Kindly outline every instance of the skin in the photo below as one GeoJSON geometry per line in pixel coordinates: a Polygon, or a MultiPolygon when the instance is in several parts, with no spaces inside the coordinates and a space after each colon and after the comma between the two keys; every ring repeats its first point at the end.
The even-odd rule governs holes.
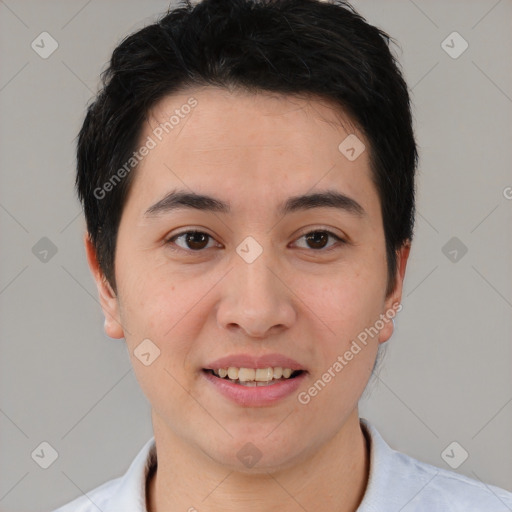
{"type": "Polygon", "coordinates": [[[199,103],[139,164],[120,222],[115,260],[117,295],[103,277],[87,234],[85,242],[89,265],[97,283],[108,337],[126,339],[135,374],[151,405],[159,468],[147,487],[148,512],[179,511],[275,511],[318,510],[344,512],[357,510],[368,481],[369,450],[359,423],[357,403],[370,377],[379,344],[388,341],[394,328],[391,321],[305,406],[297,401],[297,393],[309,389],[362,332],[401,300],[402,287],[410,246],[407,242],[399,252],[395,290],[386,298],[387,273],[384,234],[378,194],[370,178],[368,150],[351,162],[337,148],[350,132],[370,147],[365,139],[335,107],[321,99],[236,92],[204,86],[163,98],[152,110],[139,140],[145,141],[155,127],[193,96],[199,103]],[[310,372],[297,392],[268,407],[241,407],[222,396],[202,377],[201,369],[214,359],[239,352],[260,355],[275,352],[294,358],[310,372]],[[288,197],[332,188],[355,199],[367,212],[362,218],[335,208],[314,208],[279,216],[276,207],[288,197]],[[231,214],[182,209],[145,219],[144,211],[177,187],[216,197],[231,204],[231,214]],[[250,235],[264,248],[262,254],[250,265],[236,253],[236,247],[250,235]],[[135,348],[147,337],[161,350],[160,356],[147,367],[134,356],[135,348]],[[263,453],[255,467],[246,468],[237,457],[237,451],[249,441],[263,453]],[[171,236],[193,228],[210,235],[201,245],[188,246],[184,237],[165,244],[171,236]],[[327,229],[348,242],[342,245],[331,237],[318,246],[307,242],[305,234],[327,229]]]}

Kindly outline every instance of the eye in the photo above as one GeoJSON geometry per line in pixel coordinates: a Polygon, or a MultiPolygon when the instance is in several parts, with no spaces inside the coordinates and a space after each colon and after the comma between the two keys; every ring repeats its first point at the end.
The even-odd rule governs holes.
{"type": "Polygon", "coordinates": [[[324,249],[324,252],[328,251],[332,249],[337,245],[346,243],[347,242],[330,231],[326,230],[316,230],[307,233],[301,236],[299,240],[303,238],[310,247],[302,247],[300,248],[312,249],[318,251],[324,249]],[[332,238],[336,241],[328,247],[327,245],[329,238],[332,238]],[[325,249],[326,245],[328,249],[325,249]]]}
{"type": "Polygon", "coordinates": [[[166,240],[166,244],[169,244],[172,250],[179,250],[172,247],[172,244],[177,245],[179,249],[190,251],[198,252],[208,247],[209,240],[213,241],[212,237],[206,233],[196,230],[191,230],[174,235],[166,240]],[[177,243],[178,240],[182,242],[177,243]]]}
{"type": "MultiPolygon", "coordinates": [[[[196,230],[189,230],[172,236],[166,240],[166,244],[173,250],[182,250],[190,252],[199,252],[213,246],[208,244],[215,241],[212,236],[204,232],[196,230]]],[[[335,234],[328,230],[316,230],[304,234],[297,240],[304,239],[307,245],[299,248],[311,249],[318,251],[326,252],[332,249],[337,245],[346,243],[347,242],[335,234]],[[330,238],[334,240],[329,246],[328,243],[330,238]]]]}

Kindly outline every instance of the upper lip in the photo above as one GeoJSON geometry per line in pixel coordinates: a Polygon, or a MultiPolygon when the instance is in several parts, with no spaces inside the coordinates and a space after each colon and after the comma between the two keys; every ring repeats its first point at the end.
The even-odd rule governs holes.
{"type": "Polygon", "coordinates": [[[256,369],[261,368],[276,367],[289,368],[293,370],[305,370],[305,368],[299,363],[293,359],[277,353],[256,356],[247,354],[235,354],[226,356],[215,360],[209,363],[205,368],[214,370],[217,369],[233,367],[242,368],[252,368],[256,369]]]}

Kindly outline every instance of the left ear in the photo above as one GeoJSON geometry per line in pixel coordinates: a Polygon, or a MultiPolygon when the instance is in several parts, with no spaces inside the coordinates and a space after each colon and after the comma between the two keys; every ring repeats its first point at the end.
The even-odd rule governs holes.
{"type": "Polygon", "coordinates": [[[397,252],[397,272],[395,278],[395,285],[392,293],[387,298],[385,302],[385,309],[382,313],[387,317],[384,321],[384,327],[380,330],[378,338],[380,343],[386,342],[392,335],[394,328],[393,323],[391,319],[396,314],[398,305],[401,303],[403,284],[408,258],[410,253],[411,245],[410,241],[408,239],[397,252]],[[386,312],[390,312],[391,311],[395,311],[392,317],[389,313],[386,316],[386,312]]]}

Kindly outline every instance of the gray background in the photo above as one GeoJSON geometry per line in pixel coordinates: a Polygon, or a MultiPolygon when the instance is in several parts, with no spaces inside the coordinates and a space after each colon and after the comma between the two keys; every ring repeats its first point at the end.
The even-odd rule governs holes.
{"type": "MultiPolygon", "coordinates": [[[[135,380],[123,340],[111,340],[103,334],[103,317],[86,261],[82,241],[84,224],[74,192],[74,140],[100,73],[120,38],[150,22],[169,5],[164,1],[0,1],[0,168],[1,269],[0,274],[1,390],[0,413],[0,511],[48,511],[122,473],[152,433],[149,405],[135,380]],[[42,59],[30,46],[43,30],[49,32],[60,46],[48,59],[42,59]],[[42,469],[30,455],[44,440],[54,447],[59,457],[48,469],[42,469]],[[31,250],[43,236],[51,240],[58,251],[42,262],[31,250]]],[[[440,455],[451,442],[457,441],[451,460],[460,460],[463,448],[470,456],[456,471],[512,491],[512,200],[511,145],[512,139],[511,0],[440,1],[358,1],[352,2],[362,15],[397,39],[403,51],[396,50],[412,92],[420,157],[416,235],[406,275],[403,306],[381,370],[369,386],[370,396],[361,402],[361,415],[374,423],[392,447],[435,465],[451,469],[440,455]],[[459,58],[450,57],[440,44],[455,30],[470,44],[459,58]],[[458,260],[451,261],[442,250],[452,237],[459,239],[458,260]],[[462,256],[460,243],[468,249],[462,256]]],[[[448,42],[457,52],[461,40],[448,42]]]]}

